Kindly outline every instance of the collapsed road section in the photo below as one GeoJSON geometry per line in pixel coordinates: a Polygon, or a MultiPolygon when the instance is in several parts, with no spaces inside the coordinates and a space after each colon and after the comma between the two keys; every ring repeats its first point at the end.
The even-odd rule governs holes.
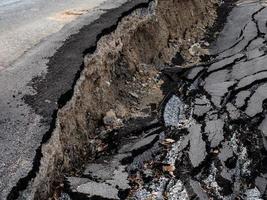
{"type": "MultiPolygon", "coordinates": [[[[13,65],[1,71],[0,78],[0,108],[1,112],[0,117],[0,155],[0,164],[1,168],[0,173],[0,199],[6,199],[8,194],[9,199],[14,199],[18,197],[22,191],[26,189],[31,180],[35,178],[41,164],[42,152],[42,145],[49,140],[56,124],[57,109],[65,104],[72,95],[73,88],[83,64],[83,55],[90,51],[89,50],[93,51],[100,37],[112,31],[123,16],[128,14],[139,7],[143,7],[147,5],[148,1],[135,1],[118,0],[111,2],[107,1],[98,8],[94,9],[87,15],[82,16],[77,20],[65,26],[62,30],[46,39],[27,52],[13,65]]],[[[31,199],[28,195],[25,199],[31,199]]]]}
{"type": "Polygon", "coordinates": [[[267,179],[266,104],[266,35],[267,31],[266,24],[267,9],[263,2],[240,2],[230,14],[226,24],[216,41],[209,47],[210,55],[204,63],[185,68],[166,64],[161,70],[161,78],[166,81],[161,85],[165,94],[159,109],[159,118],[146,118],[143,123],[132,121],[124,127],[119,129],[114,129],[110,132],[112,140],[103,140],[99,150],[104,154],[99,154],[97,159],[87,164],[79,175],[67,176],[65,182],[65,195],[73,199],[171,199],[175,200],[196,199],[240,199],[259,200],[267,198],[267,179]],[[136,123],[140,125],[133,129],[136,123]]]}
{"type": "MultiPolygon", "coordinates": [[[[193,63],[198,60],[186,50],[193,44],[202,38],[205,28],[212,25],[216,16],[216,9],[219,5],[214,1],[128,1],[120,7],[108,11],[88,26],[84,26],[78,33],[69,37],[53,56],[46,58],[48,69],[28,83],[26,95],[23,88],[11,95],[12,100],[9,107],[3,106],[3,110],[8,113],[9,119],[3,119],[3,124],[8,124],[4,131],[8,133],[20,133],[20,139],[15,139],[19,145],[13,147],[6,142],[2,151],[6,159],[2,174],[8,174],[2,184],[4,191],[1,195],[7,195],[9,199],[47,199],[56,189],[61,187],[64,180],[64,175],[79,174],[79,169],[89,160],[93,160],[102,153],[108,152],[112,145],[107,145],[108,141],[112,140],[113,129],[122,127],[130,119],[139,119],[140,123],[147,117],[156,115],[157,108],[164,95],[160,88],[163,82],[159,77],[159,71],[168,63],[181,64],[186,56],[193,63]],[[23,115],[14,114],[15,110],[23,110],[23,115]],[[26,127],[23,133],[19,127],[26,127]],[[10,151],[13,156],[5,155],[10,151]],[[14,103],[18,99],[18,105],[14,103]],[[11,129],[12,124],[16,126],[11,129]],[[37,120],[34,124],[33,119],[37,120]]],[[[7,81],[13,73],[2,78],[7,81]]],[[[23,73],[28,78],[29,71],[23,73]]],[[[35,61],[36,66],[42,63],[35,61]]],[[[13,138],[18,136],[10,134],[13,138]]],[[[30,67],[33,63],[28,63],[30,67]]],[[[7,141],[12,141],[9,137],[7,141]]]]}
{"type": "MultiPolygon", "coordinates": [[[[42,173],[38,173],[34,185],[37,195],[46,195],[53,184],[49,185],[56,177],[60,177],[66,171],[78,168],[82,161],[95,157],[104,152],[112,152],[112,144],[108,145],[109,141],[120,141],[120,138],[113,138],[116,132],[108,130],[123,126],[129,118],[144,118],[151,115],[163,97],[161,89],[162,81],[158,78],[159,70],[172,61],[180,62],[178,50],[186,49],[198,39],[203,35],[205,27],[212,24],[215,17],[215,11],[217,4],[210,2],[159,1],[152,1],[143,7],[134,9],[122,19],[114,31],[99,40],[96,51],[92,54],[85,55],[84,69],[76,85],[72,99],[58,111],[57,125],[49,142],[43,146],[43,164],[40,169],[42,173]],[[205,12],[209,13],[212,17],[204,21],[205,12]],[[50,188],[43,187],[47,184],[50,188]],[[188,39],[193,40],[189,44],[188,39]],[[155,108],[151,111],[151,106],[155,108]],[[176,36],[180,35],[183,39],[176,36]]],[[[98,190],[100,185],[91,186],[98,190]]],[[[192,63],[195,60],[192,55],[192,63]]],[[[118,146],[115,142],[113,146],[118,146]]]]}
{"type": "Polygon", "coordinates": [[[266,48],[266,10],[264,3],[240,1],[230,14],[221,34],[213,32],[222,27],[223,19],[231,8],[231,1],[219,2],[214,0],[198,1],[190,0],[162,1],[130,1],[105,14],[108,26],[103,30],[102,21],[96,20],[93,24],[80,30],[77,37],[70,37],[54,56],[50,58],[48,72],[42,80],[35,78],[30,85],[37,93],[23,95],[23,101],[41,116],[43,123],[49,124],[49,129],[37,150],[32,167],[27,176],[21,178],[9,193],[8,199],[46,199],[50,197],[56,199],[226,199],[266,199],[266,124],[265,120],[266,48]],[[210,44],[205,36],[205,29],[213,25],[212,36],[219,34],[217,41],[210,44]],[[101,32],[94,38],[91,46],[85,43],[92,32],[92,27],[101,32]],[[216,22],[216,11],[220,11],[223,5],[223,12],[216,22]]]}

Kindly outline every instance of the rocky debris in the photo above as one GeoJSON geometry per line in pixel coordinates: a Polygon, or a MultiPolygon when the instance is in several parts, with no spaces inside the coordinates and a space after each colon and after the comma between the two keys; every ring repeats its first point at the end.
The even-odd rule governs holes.
{"type": "MultiPolygon", "coordinates": [[[[146,131],[144,129],[135,129],[131,131],[132,136],[125,134],[123,127],[121,129],[124,134],[122,134],[119,130],[116,137],[120,136],[122,138],[117,138],[116,146],[116,150],[113,154],[104,156],[87,165],[81,177],[70,177],[66,180],[67,190],[71,197],[74,199],[79,198],[76,196],[81,196],[89,198],[119,199],[126,193],[127,194],[130,187],[130,183],[128,179],[129,174],[134,170],[139,169],[140,165],[142,167],[147,160],[151,159],[153,154],[149,155],[150,152],[154,153],[151,149],[159,139],[160,128],[152,128],[146,131]]],[[[112,149],[108,150],[112,152],[112,149]]]]}
{"type": "Polygon", "coordinates": [[[148,174],[145,172],[148,172],[150,168],[148,166],[150,162],[156,162],[155,159],[155,157],[160,156],[162,152],[161,144],[162,142],[165,138],[165,132],[160,132],[159,136],[159,140],[149,146],[146,146],[149,148],[144,151],[138,152],[132,154],[133,158],[131,163],[128,165],[127,169],[129,173],[130,174],[134,174],[138,173],[143,170],[146,171],[143,173],[148,174]]]}
{"type": "Polygon", "coordinates": [[[84,171],[83,173],[83,177],[90,177],[94,180],[101,180],[99,181],[111,180],[115,178],[115,174],[117,174],[119,169],[120,169],[122,175],[123,173],[122,166],[120,166],[120,162],[121,160],[131,155],[127,154],[118,154],[111,159],[113,160],[105,160],[94,163],[91,163],[86,166],[84,171]]]}
{"type": "Polygon", "coordinates": [[[168,179],[164,177],[160,177],[159,179],[154,181],[150,184],[144,188],[142,188],[136,191],[135,193],[130,199],[138,200],[139,199],[164,199],[164,192],[166,187],[168,183],[168,179]]]}
{"type": "Polygon", "coordinates": [[[126,107],[120,104],[117,104],[115,110],[115,112],[119,119],[120,117],[121,119],[125,117],[126,117],[127,113],[127,110],[124,108],[126,107]]]}
{"type": "Polygon", "coordinates": [[[137,99],[139,98],[139,95],[133,92],[128,93],[133,97],[137,99]]]}
{"type": "Polygon", "coordinates": [[[74,200],[78,196],[83,196],[99,198],[114,199],[120,199],[120,191],[124,191],[131,188],[130,187],[128,179],[128,174],[126,170],[126,166],[122,165],[121,162],[122,160],[131,156],[130,154],[119,154],[108,160],[99,160],[95,163],[91,163],[87,165],[83,173],[82,178],[78,177],[71,177],[67,178],[66,182],[69,194],[74,200]]]}

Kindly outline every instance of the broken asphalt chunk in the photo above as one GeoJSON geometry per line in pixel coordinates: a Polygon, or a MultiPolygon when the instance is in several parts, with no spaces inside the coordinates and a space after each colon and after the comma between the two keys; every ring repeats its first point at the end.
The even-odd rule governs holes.
{"type": "Polygon", "coordinates": [[[201,125],[199,124],[194,124],[196,125],[192,125],[189,129],[190,138],[190,142],[189,157],[193,167],[198,167],[201,162],[204,161],[205,158],[207,154],[206,149],[206,144],[203,140],[202,138],[201,125]]]}

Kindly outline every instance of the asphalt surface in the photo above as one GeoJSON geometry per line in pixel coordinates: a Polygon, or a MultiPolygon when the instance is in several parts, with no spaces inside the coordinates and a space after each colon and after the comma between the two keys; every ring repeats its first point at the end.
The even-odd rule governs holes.
{"type": "Polygon", "coordinates": [[[65,25],[76,19],[76,18],[89,12],[95,7],[106,1],[104,0],[68,0],[64,1],[56,0],[50,0],[46,1],[38,0],[2,0],[0,3],[0,46],[2,47],[0,50],[0,70],[6,68],[16,61],[20,57],[40,42],[50,35],[60,30],[65,25]]]}
{"type": "Polygon", "coordinates": [[[97,41],[103,34],[113,30],[120,18],[130,10],[147,1],[143,0],[134,1],[119,0],[115,1],[108,1],[89,11],[83,11],[98,5],[100,1],[80,1],[15,1],[6,5],[2,3],[0,9],[1,15],[1,28],[0,39],[1,47],[6,46],[0,50],[1,65],[0,80],[0,152],[0,199],[6,199],[7,195],[12,199],[17,196],[19,191],[23,190],[38,171],[41,155],[41,149],[42,143],[47,142],[51,135],[56,112],[59,106],[63,106],[71,97],[73,85],[78,76],[82,66],[84,53],[93,52],[97,41]],[[65,14],[70,9],[72,14],[65,14]],[[37,25],[37,29],[33,28],[37,25]]]}

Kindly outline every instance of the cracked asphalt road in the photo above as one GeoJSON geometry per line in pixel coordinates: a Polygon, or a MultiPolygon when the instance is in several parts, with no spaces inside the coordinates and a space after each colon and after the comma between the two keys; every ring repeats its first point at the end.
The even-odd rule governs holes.
{"type": "Polygon", "coordinates": [[[88,165],[82,177],[72,177],[67,180],[67,192],[75,199],[79,197],[93,198],[118,199],[123,198],[140,200],[145,199],[229,199],[237,199],[258,200],[267,198],[267,114],[266,110],[267,96],[267,25],[267,9],[263,1],[240,1],[230,14],[224,27],[217,40],[210,48],[211,55],[209,62],[199,66],[195,66],[182,72],[168,70],[164,72],[169,77],[169,81],[177,85],[172,91],[168,91],[171,95],[166,100],[163,117],[166,125],[140,132],[140,138],[148,138],[153,135],[152,140],[146,139],[141,139],[144,143],[136,149],[128,148],[141,141],[135,140],[126,145],[126,149],[117,144],[120,150],[113,156],[101,163],[101,159],[88,165]],[[100,187],[108,187],[113,196],[107,196],[103,190],[92,190],[92,185],[100,187]],[[115,167],[105,168],[107,162],[114,163],[115,167]],[[120,179],[116,178],[115,174],[121,174],[120,179]],[[108,176],[103,175],[108,171],[108,176]]]}
{"type": "MultiPolygon", "coordinates": [[[[171,75],[177,80],[175,76],[182,77],[187,82],[181,81],[177,85],[182,92],[176,94],[187,106],[187,117],[184,119],[189,121],[189,128],[185,127],[179,130],[175,131],[179,140],[171,147],[176,153],[174,178],[162,176],[166,179],[162,182],[155,180],[155,184],[162,184],[172,189],[178,181],[183,183],[173,188],[181,192],[178,199],[182,199],[182,193],[187,200],[197,197],[201,199],[266,199],[267,172],[266,119],[266,101],[267,97],[266,76],[267,63],[266,38],[267,29],[266,25],[267,9],[262,2],[243,2],[234,8],[228,18],[225,26],[215,43],[211,46],[210,50],[212,57],[209,64],[195,67],[183,74],[171,75]]],[[[136,193],[152,190],[153,184],[147,184],[136,193]]],[[[171,198],[172,191],[166,191],[171,198]]],[[[167,159],[171,154],[167,153],[167,159]]],[[[165,193],[164,189],[161,194],[165,193]]]]}
{"type": "Polygon", "coordinates": [[[99,5],[102,1],[83,1],[60,1],[54,6],[55,1],[39,1],[11,1],[7,4],[0,3],[1,20],[0,45],[7,48],[1,48],[0,53],[0,111],[0,199],[5,199],[10,194],[9,199],[13,199],[18,196],[20,190],[24,190],[27,186],[29,181],[33,178],[38,171],[38,167],[40,163],[42,143],[46,142],[49,138],[57,110],[60,97],[71,90],[77,74],[80,70],[83,62],[83,52],[89,48],[94,48],[98,39],[104,29],[108,30],[111,26],[115,25],[123,13],[129,10],[139,4],[147,1],[130,1],[126,0],[106,1],[98,7],[87,12],[83,10],[99,5]],[[11,20],[18,26],[14,27],[15,36],[10,29],[11,24],[7,23],[11,20]],[[47,29],[42,36],[38,35],[41,31],[40,26],[47,29]],[[38,88],[35,84],[39,81],[43,81],[38,88]],[[38,23],[37,29],[30,29],[38,23]],[[38,22],[38,15],[42,18],[38,22]],[[13,37],[15,41],[9,42],[13,37]],[[10,55],[14,51],[18,53],[10,55]],[[28,97],[26,103],[25,97],[28,97]],[[30,101],[34,98],[34,102],[30,101]]]}
{"type": "MultiPolygon", "coordinates": [[[[122,130],[122,134],[117,134],[113,141],[122,143],[112,145],[118,147],[118,152],[113,155],[89,164],[81,177],[69,177],[66,186],[68,193],[75,197],[100,197],[114,199],[122,198],[139,199],[155,198],[160,199],[195,199],[266,199],[267,173],[267,120],[266,116],[267,82],[267,57],[266,36],[267,32],[266,23],[267,9],[264,5],[264,1],[240,1],[230,14],[227,22],[218,39],[210,48],[211,55],[209,62],[199,66],[194,66],[182,73],[168,69],[166,73],[175,87],[163,105],[165,126],[152,119],[142,126],[138,139],[134,130],[134,140],[128,140],[132,130],[122,130]],[[107,159],[112,165],[106,166],[107,159]]],[[[72,33],[77,33],[72,39],[68,40],[73,46],[82,44],[73,42],[77,38],[83,38],[84,34],[77,29],[99,18],[104,11],[100,10],[92,15],[85,17],[38,47],[33,51],[27,53],[27,59],[23,59],[14,66],[0,74],[0,85],[6,86],[1,91],[0,107],[1,111],[0,122],[1,127],[0,134],[1,139],[0,148],[1,157],[0,180],[1,195],[0,199],[4,199],[12,187],[32,170],[32,162],[43,136],[49,129],[53,111],[57,108],[58,92],[52,89],[42,95],[46,87],[53,88],[53,84],[45,82],[40,83],[33,89],[32,79],[38,75],[44,77],[53,77],[50,70],[59,66],[53,62],[65,55],[66,47],[61,48],[53,59],[49,59],[63,43],[61,40],[72,33]],[[21,99],[26,96],[38,97],[35,105],[27,104],[21,99]]],[[[68,83],[58,79],[58,85],[63,85],[62,94],[70,89],[76,73],[80,67],[83,50],[91,45],[83,44],[82,48],[72,54],[78,56],[73,59],[76,68],[66,72],[62,78],[71,77],[68,83]]],[[[109,19],[108,24],[114,23],[124,10],[120,8],[105,16],[109,19]]],[[[93,44],[96,40],[95,36],[105,27],[101,27],[90,37],[93,44]]],[[[118,6],[108,4],[108,8],[118,6]]],[[[90,25],[82,30],[90,29],[90,25]]]]}

